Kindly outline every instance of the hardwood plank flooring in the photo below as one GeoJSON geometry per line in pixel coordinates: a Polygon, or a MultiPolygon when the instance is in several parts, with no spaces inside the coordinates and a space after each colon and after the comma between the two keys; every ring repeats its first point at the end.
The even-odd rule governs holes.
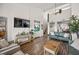
{"type": "Polygon", "coordinates": [[[27,53],[31,55],[42,55],[44,51],[43,52],[43,47],[45,43],[47,40],[47,38],[45,37],[39,37],[41,38],[37,38],[30,42],[26,43],[22,45],[21,46],[21,50],[25,53],[27,53]]]}
{"type": "MultiPolygon", "coordinates": [[[[43,37],[37,38],[30,42],[23,44],[20,46],[22,51],[26,54],[27,53],[31,55],[43,55],[44,53],[44,49],[43,49],[45,42],[49,39],[45,36],[43,37]]],[[[65,47],[66,45],[63,43],[60,48],[59,54],[62,55],[63,54],[67,54],[68,53],[68,49],[67,51],[68,47],[69,46],[65,47]],[[62,50],[62,51],[61,52],[61,50],[62,50]]]]}

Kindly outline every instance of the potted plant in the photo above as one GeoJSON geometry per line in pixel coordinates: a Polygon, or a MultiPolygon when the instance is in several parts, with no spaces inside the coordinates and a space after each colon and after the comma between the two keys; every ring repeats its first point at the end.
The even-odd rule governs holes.
{"type": "Polygon", "coordinates": [[[77,16],[73,15],[70,17],[69,27],[69,31],[72,33],[76,33],[78,38],[79,34],[79,20],[77,16]]]}
{"type": "Polygon", "coordinates": [[[34,35],[33,30],[32,28],[29,32],[29,42],[33,40],[33,33],[34,35]]]}

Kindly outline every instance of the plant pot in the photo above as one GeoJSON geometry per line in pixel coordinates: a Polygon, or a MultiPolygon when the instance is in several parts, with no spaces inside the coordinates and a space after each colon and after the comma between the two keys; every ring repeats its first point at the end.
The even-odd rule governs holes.
{"type": "Polygon", "coordinates": [[[77,33],[77,38],[79,38],[79,30],[77,33]]]}
{"type": "Polygon", "coordinates": [[[77,38],[77,34],[75,33],[71,33],[72,37],[72,41],[76,40],[77,38]]]}

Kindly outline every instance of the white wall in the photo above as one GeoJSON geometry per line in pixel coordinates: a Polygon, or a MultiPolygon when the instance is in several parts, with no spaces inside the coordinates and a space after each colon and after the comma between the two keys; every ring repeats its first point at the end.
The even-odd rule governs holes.
{"type": "Polygon", "coordinates": [[[8,22],[7,25],[8,38],[9,42],[10,40],[14,40],[16,35],[17,34],[24,31],[28,32],[29,30],[29,28],[14,28],[14,17],[16,17],[26,19],[31,20],[30,23],[32,29],[34,25],[32,24],[34,24],[34,20],[38,20],[41,21],[41,24],[43,19],[42,14],[42,10],[41,9],[26,7],[28,6],[17,4],[4,4],[0,7],[2,7],[0,10],[1,14],[0,12],[0,16],[4,16],[8,18],[7,21],[8,22]]]}
{"type": "Polygon", "coordinates": [[[79,3],[73,3],[71,4],[72,6],[72,14],[74,15],[78,15],[79,17],[79,3]]]}
{"type": "Polygon", "coordinates": [[[53,14],[50,14],[50,19],[49,17],[51,23],[52,22],[56,22],[65,20],[69,18],[70,16],[70,9],[66,9],[68,10],[63,10],[61,14],[55,14],[57,15],[53,14]]]}

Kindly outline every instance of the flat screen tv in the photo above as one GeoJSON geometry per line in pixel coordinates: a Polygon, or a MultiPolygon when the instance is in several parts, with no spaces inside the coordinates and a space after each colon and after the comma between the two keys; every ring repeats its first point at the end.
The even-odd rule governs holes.
{"type": "Polygon", "coordinates": [[[30,28],[30,20],[18,18],[14,17],[14,27],[26,28],[30,28]]]}

